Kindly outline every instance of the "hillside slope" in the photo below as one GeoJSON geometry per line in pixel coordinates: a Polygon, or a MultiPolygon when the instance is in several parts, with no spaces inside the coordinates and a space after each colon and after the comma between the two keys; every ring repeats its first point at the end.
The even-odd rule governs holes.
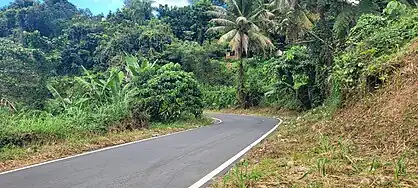
{"type": "Polygon", "coordinates": [[[418,41],[414,41],[405,52],[392,60],[396,70],[384,87],[364,98],[356,101],[339,110],[329,119],[329,112],[325,109],[315,110],[304,116],[290,119],[278,132],[250,153],[248,157],[221,180],[216,183],[213,187],[240,187],[244,185],[248,187],[388,187],[418,187],[418,41]]]}

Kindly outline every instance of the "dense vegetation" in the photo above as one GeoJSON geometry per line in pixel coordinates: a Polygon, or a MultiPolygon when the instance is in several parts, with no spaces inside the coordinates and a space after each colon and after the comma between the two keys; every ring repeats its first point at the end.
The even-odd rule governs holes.
{"type": "Polygon", "coordinates": [[[223,1],[197,0],[185,7],[153,6],[152,1],[144,0],[126,0],[124,7],[106,15],[94,15],[87,9],[80,9],[66,0],[17,0],[0,9],[0,118],[0,148],[8,146],[24,146],[32,143],[65,138],[69,135],[102,134],[115,129],[131,129],[146,128],[150,122],[164,122],[201,117],[204,108],[216,109],[240,107],[244,108],[264,106],[283,108],[302,111],[325,105],[337,108],[354,98],[380,87],[396,66],[387,62],[410,41],[418,35],[417,1],[362,0],[358,3],[334,0],[227,0],[223,1]],[[232,58],[225,58],[227,52],[231,52],[232,58]]]}
{"type": "MultiPolygon", "coordinates": [[[[279,115],[287,120],[281,128],[266,141],[254,150],[224,177],[215,183],[213,187],[417,187],[417,160],[418,152],[416,135],[418,119],[414,114],[418,114],[418,99],[416,94],[418,90],[417,67],[418,13],[416,3],[404,4],[394,1],[387,2],[379,1],[368,2],[363,0],[352,10],[326,11],[310,26],[311,30],[302,29],[309,36],[305,38],[296,37],[295,45],[289,42],[283,55],[254,65],[248,60],[247,79],[251,79],[246,87],[269,88],[261,91],[266,95],[262,98],[262,105],[271,105],[270,100],[279,107],[311,109],[296,116],[268,111],[274,115],[279,115]],[[373,4],[375,9],[369,9],[373,4]]],[[[309,14],[304,10],[309,19],[309,14]]]]}

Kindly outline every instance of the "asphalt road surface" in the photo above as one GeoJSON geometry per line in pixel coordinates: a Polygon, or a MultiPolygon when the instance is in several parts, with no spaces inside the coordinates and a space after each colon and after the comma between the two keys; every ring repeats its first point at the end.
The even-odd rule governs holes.
{"type": "Polygon", "coordinates": [[[212,125],[181,133],[120,147],[68,159],[0,175],[0,188],[109,188],[186,188],[193,184],[229,159],[256,140],[273,128],[277,124],[278,120],[261,117],[256,117],[220,114],[212,115],[222,120],[222,124],[212,125]]]}

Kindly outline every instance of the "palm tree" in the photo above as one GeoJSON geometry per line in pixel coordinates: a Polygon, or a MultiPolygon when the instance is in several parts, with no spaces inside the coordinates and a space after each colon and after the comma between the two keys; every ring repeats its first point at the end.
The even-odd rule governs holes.
{"type": "Polygon", "coordinates": [[[265,52],[274,48],[272,41],[265,35],[258,25],[262,22],[266,12],[260,8],[262,4],[261,1],[255,0],[226,0],[227,8],[217,6],[213,6],[213,10],[207,13],[216,17],[210,21],[216,25],[206,32],[220,32],[224,34],[219,38],[218,43],[224,43],[228,42],[233,51],[235,52],[236,56],[239,60],[238,82],[237,89],[238,99],[241,107],[246,107],[245,102],[246,95],[245,88],[245,73],[243,59],[248,53],[250,48],[255,51],[261,52],[265,52]]]}
{"type": "MultiPolygon", "coordinates": [[[[318,14],[319,19],[324,17],[324,7],[318,4],[314,10],[316,13],[309,11],[304,8],[306,4],[312,2],[300,0],[271,0],[269,5],[269,10],[276,15],[276,19],[280,19],[282,20],[279,25],[282,32],[291,36],[295,34],[297,38],[297,33],[301,33],[306,32],[324,43],[324,40],[323,40],[310,31],[313,27],[314,24],[311,19],[312,15],[318,14]],[[281,15],[285,15],[284,19],[281,15]],[[290,31],[292,32],[285,32],[290,31]]],[[[383,1],[363,0],[342,0],[338,1],[330,2],[334,8],[337,8],[336,12],[339,12],[336,16],[334,26],[333,24],[334,37],[338,39],[344,39],[348,34],[350,29],[353,27],[360,16],[365,13],[372,13],[379,14],[382,8],[386,6],[387,2],[383,1]]],[[[403,3],[412,6],[417,6],[418,4],[416,0],[398,0],[403,3]]],[[[276,26],[271,28],[277,28],[276,26]]]]}
{"type": "MultiPolygon", "coordinates": [[[[276,21],[274,27],[269,27],[276,30],[272,32],[277,32],[285,34],[292,40],[297,40],[300,34],[306,33],[325,43],[326,42],[311,31],[314,25],[313,21],[325,18],[325,7],[322,5],[313,3],[309,1],[297,0],[271,0],[267,9],[274,14],[276,21]],[[310,10],[305,8],[307,4],[316,7],[310,10]]],[[[371,0],[341,0],[328,3],[335,9],[334,12],[339,12],[337,13],[333,27],[335,38],[342,39],[347,35],[351,27],[355,25],[356,21],[361,14],[366,13],[376,13],[380,12],[378,4],[371,0]]]]}
{"type": "Polygon", "coordinates": [[[312,18],[311,18],[313,14],[305,9],[301,7],[298,0],[271,0],[265,7],[267,11],[274,15],[273,22],[270,22],[269,28],[271,33],[279,33],[287,36],[287,38],[293,41],[298,39],[300,35],[309,31],[312,29],[314,24],[312,18]]]}
{"type": "Polygon", "coordinates": [[[125,0],[125,8],[127,8],[128,14],[131,18],[133,22],[134,21],[140,24],[142,24],[147,20],[149,20],[154,17],[153,12],[156,8],[152,6],[157,2],[153,0],[125,0]]]}

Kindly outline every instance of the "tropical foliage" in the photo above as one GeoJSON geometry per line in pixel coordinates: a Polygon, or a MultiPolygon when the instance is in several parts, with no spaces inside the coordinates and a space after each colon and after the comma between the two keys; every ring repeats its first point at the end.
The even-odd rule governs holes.
{"type": "Polygon", "coordinates": [[[11,145],[20,146],[53,138],[62,138],[69,134],[83,135],[110,132],[117,124],[122,129],[146,128],[149,122],[163,122],[200,117],[204,108],[216,109],[242,107],[246,108],[264,106],[306,110],[330,103],[341,105],[358,93],[370,92],[379,87],[398,65],[385,62],[418,35],[418,16],[416,1],[361,0],[357,3],[349,1],[314,0],[194,0],[184,7],[155,6],[152,0],[127,0],[124,6],[112,13],[94,15],[87,9],[80,9],[66,0],[17,0],[0,9],[0,129],[0,147],[11,145]]]}
{"type": "Polygon", "coordinates": [[[210,21],[216,24],[216,26],[210,28],[207,32],[221,32],[224,34],[219,38],[218,43],[228,43],[233,53],[236,53],[236,57],[240,60],[238,74],[238,98],[241,106],[243,107],[248,106],[247,95],[245,89],[245,72],[242,58],[248,55],[251,50],[257,52],[265,52],[274,48],[272,41],[267,37],[265,36],[263,32],[257,24],[263,19],[262,10],[258,11],[259,6],[258,1],[238,0],[232,0],[226,1],[228,9],[221,6],[213,6],[213,10],[207,12],[216,17],[210,21]]]}
{"type": "Polygon", "coordinates": [[[415,10],[407,10],[405,5],[400,4],[396,2],[391,2],[381,15],[364,14],[359,19],[357,25],[353,27],[346,43],[347,46],[345,51],[335,58],[334,77],[337,81],[341,83],[342,92],[354,94],[353,90],[359,92],[369,91],[373,91],[383,83],[393,70],[395,65],[387,61],[397,52],[402,49],[405,44],[418,36],[418,12],[415,10]]]}

